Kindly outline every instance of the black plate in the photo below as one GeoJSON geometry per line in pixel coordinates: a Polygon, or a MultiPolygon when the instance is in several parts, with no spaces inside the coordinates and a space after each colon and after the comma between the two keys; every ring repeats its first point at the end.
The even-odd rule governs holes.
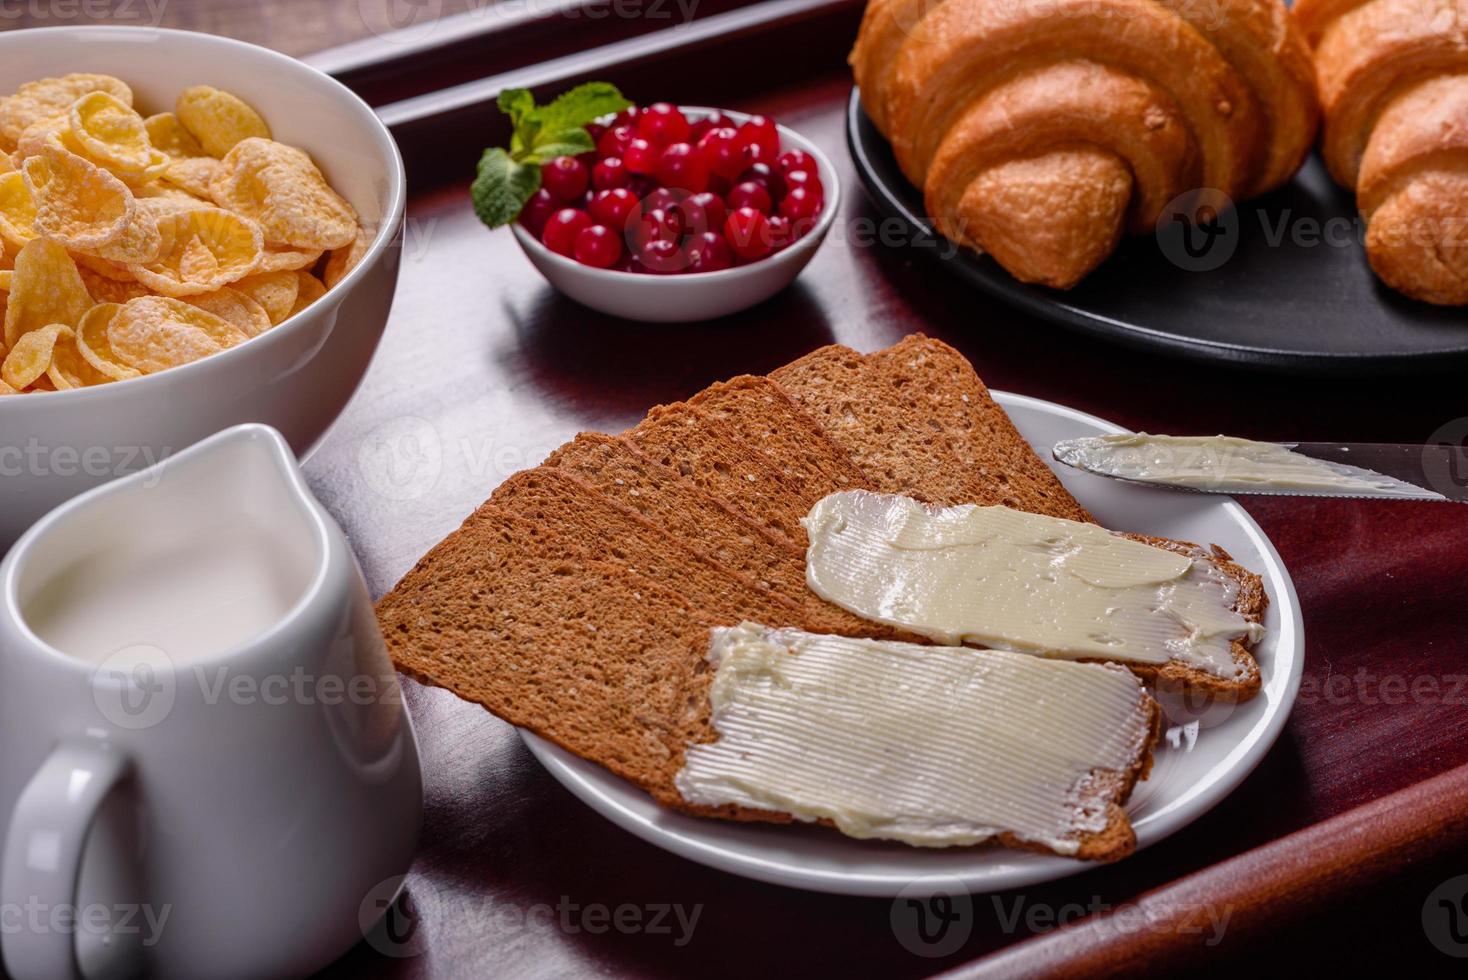
{"type": "Polygon", "coordinates": [[[1185,243],[1180,224],[1164,234],[1127,238],[1113,256],[1072,290],[1061,292],[1017,282],[988,257],[961,250],[935,235],[924,213],[922,194],[902,176],[888,144],[864,112],[854,89],[847,110],[847,139],[858,173],[880,208],[910,224],[918,248],[942,260],[941,264],[985,291],[1036,316],[1129,345],[1209,360],[1280,369],[1344,373],[1460,368],[1468,364],[1468,309],[1436,307],[1408,300],[1382,285],[1367,265],[1352,195],[1334,185],[1316,154],[1287,186],[1238,208],[1219,223],[1217,234],[1185,243]]]}

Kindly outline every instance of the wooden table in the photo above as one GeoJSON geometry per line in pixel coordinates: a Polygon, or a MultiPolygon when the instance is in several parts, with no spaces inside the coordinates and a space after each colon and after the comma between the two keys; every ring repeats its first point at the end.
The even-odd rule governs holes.
{"type": "MultiPolygon", "coordinates": [[[[622,323],[585,310],[549,290],[504,231],[487,232],[469,211],[465,186],[479,147],[502,136],[491,111],[469,108],[445,117],[389,105],[414,183],[399,291],[384,343],[357,397],[307,467],[313,487],[349,534],[378,594],[507,477],[581,429],[620,430],[648,409],[735,373],[766,371],[826,342],[873,350],[920,329],[962,349],[990,386],[1058,401],[1138,429],[1364,441],[1422,441],[1468,414],[1461,378],[1323,379],[1253,374],[1108,346],[1016,314],[952,280],[926,256],[867,242],[881,221],[858,187],[844,147],[841,109],[851,81],[841,61],[859,13],[851,3],[830,0],[795,11],[802,28],[765,34],[757,60],[735,31],[613,65],[593,56],[536,70],[540,55],[638,35],[647,25],[555,21],[523,28],[517,44],[486,38],[432,60],[383,66],[361,51],[322,58],[379,105],[484,74],[555,84],[591,73],[617,82],[636,100],[665,98],[769,113],[816,141],[836,159],[846,190],[836,231],[795,287],[755,309],[716,324],[666,327],[622,323]]],[[[740,879],[675,858],[617,829],[574,799],[533,761],[510,726],[444,692],[407,684],[426,770],[427,811],[420,854],[408,886],[413,937],[404,944],[360,944],[330,976],[432,977],[865,975],[922,977],[1008,945],[1086,907],[1118,905],[1173,879],[1468,761],[1468,509],[1447,505],[1255,498],[1244,503],[1272,539],[1294,577],[1306,616],[1306,682],[1286,731],[1260,768],[1229,798],[1192,826],[1129,860],[1049,885],[973,900],[967,943],[939,959],[915,954],[893,930],[891,901],[806,894],[740,879]],[[690,938],[643,928],[661,904],[700,910],[690,938]],[[638,908],[642,927],[615,926],[619,906],[638,908]]],[[[1285,931],[1211,949],[1203,973],[1301,966],[1316,971],[1453,966],[1423,936],[1421,905],[1436,884],[1468,869],[1468,851],[1437,864],[1408,868],[1370,893],[1343,895],[1285,931]]],[[[341,25],[327,3],[172,1],[166,22],[226,32],[295,50],[364,33],[341,25]]]]}

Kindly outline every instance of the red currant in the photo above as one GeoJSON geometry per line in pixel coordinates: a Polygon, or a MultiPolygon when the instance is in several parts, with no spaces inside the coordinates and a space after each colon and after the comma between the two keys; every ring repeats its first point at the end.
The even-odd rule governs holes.
{"type": "Polygon", "coordinates": [[[577,159],[570,156],[561,156],[550,161],[542,166],[542,186],[560,201],[571,202],[585,193],[588,181],[587,168],[577,159]]]}
{"type": "Polygon", "coordinates": [[[821,210],[823,202],[821,196],[803,187],[796,187],[790,191],[780,203],[779,212],[781,216],[788,218],[797,226],[816,217],[821,210]]]}
{"type": "Polygon", "coordinates": [[[646,270],[655,274],[675,274],[684,270],[688,260],[675,241],[664,239],[654,239],[643,244],[639,252],[639,258],[642,265],[646,270]]]}
{"type": "Polygon", "coordinates": [[[703,156],[690,143],[678,142],[666,147],[663,151],[656,173],[657,178],[663,185],[698,193],[706,189],[710,173],[708,164],[703,156]]]}
{"type": "Polygon", "coordinates": [[[600,140],[601,136],[611,127],[597,122],[588,123],[585,127],[584,127],[594,144],[600,140]]]}
{"type": "Polygon", "coordinates": [[[717,230],[722,229],[727,215],[727,210],[723,200],[719,195],[706,191],[691,196],[685,203],[697,206],[703,212],[708,229],[717,230]]]}
{"type": "Polygon", "coordinates": [[[634,138],[630,142],[622,156],[624,164],[628,171],[635,174],[650,175],[655,173],[660,155],[660,151],[644,138],[634,138]]]}
{"type": "Polygon", "coordinates": [[[787,174],[792,171],[801,170],[814,174],[819,170],[814,157],[803,150],[794,149],[782,153],[777,159],[777,169],[781,172],[787,174]]]}
{"type": "Polygon", "coordinates": [[[632,241],[640,253],[647,242],[658,240],[669,241],[676,243],[682,238],[683,229],[681,216],[674,211],[656,208],[642,212],[632,229],[632,241]]]}
{"type": "Polygon", "coordinates": [[[626,228],[629,217],[638,207],[638,200],[627,188],[617,187],[596,192],[588,209],[591,217],[601,224],[618,230],[626,228]]]}
{"type": "Polygon", "coordinates": [[[707,212],[690,198],[685,198],[673,205],[668,209],[677,222],[680,234],[684,238],[694,237],[712,228],[717,229],[722,225],[711,225],[707,212]]]}
{"type": "Polygon", "coordinates": [[[784,178],[768,164],[761,161],[757,161],[749,166],[738,178],[738,183],[751,182],[759,184],[765,188],[772,200],[777,201],[784,196],[786,189],[784,178]]]}
{"type": "Polygon", "coordinates": [[[818,197],[823,197],[823,188],[814,170],[797,169],[786,172],[784,176],[787,192],[801,186],[818,197]]]}
{"type": "Polygon", "coordinates": [[[582,229],[577,235],[574,245],[574,258],[582,264],[597,268],[610,268],[621,258],[622,250],[621,239],[604,225],[596,224],[582,229]]]}
{"type": "Polygon", "coordinates": [[[736,130],[728,127],[711,128],[700,140],[698,146],[708,164],[711,173],[725,179],[731,179],[739,174],[745,168],[746,164],[736,130]]]}
{"type": "Polygon", "coordinates": [[[630,181],[630,176],[622,160],[618,157],[607,157],[596,163],[591,172],[591,184],[594,189],[599,190],[626,187],[630,181]]]}
{"type": "Polygon", "coordinates": [[[521,210],[519,217],[520,224],[535,237],[539,239],[550,217],[562,206],[544,187],[534,193],[521,210]]]}
{"type": "Polygon", "coordinates": [[[655,146],[663,147],[688,140],[690,132],[690,125],[687,119],[679,109],[668,103],[660,102],[649,106],[641,112],[637,120],[638,136],[648,140],[655,146]]]}
{"type": "Polygon", "coordinates": [[[628,125],[635,126],[638,120],[642,110],[635,106],[630,106],[618,113],[613,122],[614,126],[628,125]]]}
{"type": "Polygon", "coordinates": [[[600,136],[596,145],[597,154],[603,158],[612,157],[621,157],[625,152],[627,147],[635,136],[635,130],[629,125],[618,125],[609,129],[600,136]]]}
{"type": "Polygon", "coordinates": [[[773,251],[778,251],[786,247],[794,241],[797,236],[791,223],[790,219],[780,216],[770,216],[767,222],[767,227],[771,245],[773,251]]]}
{"type": "Polygon", "coordinates": [[[687,192],[672,188],[664,187],[656,187],[641,199],[642,208],[645,212],[654,209],[670,210],[688,196],[687,192]]]}
{"type": "Polygon", "coordinates": [[[624,250],[622,256],[612,268],[616,271],[623,272],[641,274],[646,272],[637,256],[630,252],[624,250]]]}
{"type": "Polygon", "coordinates": [[[568,257],[572,257],[576,239],[580,232],[591,224],[591,220],[585,212],[572,208],[563,208],[555,213],[546,224],[542,236],[542,243],[553,252],[568,257]]]}
{"type": "Polygon", "coordinates": [[[741,208],[748,207],[767,214],[771,212],[773,204],[771,194],[761,185],[752,181],[747,181],[735,185],[726,196],[726,202],[729,210],[737,210],[741,208]]]}
{"type": "Polygon", "coordinates": [[[727,216],[723,234],[735,255],[743,262],[751,262],[770,254],[772,244],[769,238],[766,215],[752,207],[739,207],[727,216]]]}
{"type": "Polygon", "coordinates": [[[763,116],[757,115],[751,117],[738,129],[743,145],[758,146],[758,158],[771,161],[778,157],[780,144],[778,130],[774,121],[763,116]]]}
{"type": "Polygon", "coordinates": [[[719,271],[732,267],[734,260],[733,254],[723,236],[718,231],[708,231],[694,238],[688,250],[691,259],[687,272],[694,273],[719,271]]]}

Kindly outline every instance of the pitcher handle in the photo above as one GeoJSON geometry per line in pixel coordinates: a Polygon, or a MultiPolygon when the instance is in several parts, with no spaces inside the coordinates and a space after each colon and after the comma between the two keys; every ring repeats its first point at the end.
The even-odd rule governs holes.
{"type": "MultiPolygon", "coordinates": [[[[75,916],[83,849],[100,806],[129,770],[126,758],[107,744],[89,739],[62,739],[28,783],[15,804],[4,846],[0,898],[6,908],[70,909],[75,916]]],[[[75,929],[22,929],[8,933],[0,946],[6,971],[14,980],[81,979],[75,948],[75,929]]]]}

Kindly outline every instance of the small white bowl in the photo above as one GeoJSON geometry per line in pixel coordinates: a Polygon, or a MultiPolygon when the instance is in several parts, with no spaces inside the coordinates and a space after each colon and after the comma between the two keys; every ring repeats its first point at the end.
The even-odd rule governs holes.
{"type": "MultiPolygon", "coordinates": [[[[594,268],[552,252],[517,222],[512,225],[513,235],[531,262],[555,288],[585,306],[625,319],[649,322],[693,322],[725,316],[760,303],[790,284],[810,261],[832,225],[841,200],[837,174],[829,159],[816,145],[784,126],[778,126],[782,150],[801,149],[815,158],[826,201],[814,227],[793,244],[757,262],[715,272],[663,275],[623,272],[594,268]]],[[[750,114],[687,105],[681,109],[691,119],[701,119],[718,112],[739,123],[746,121],[750,114]]]]}
{"type": "Polygon", "coordinates": [[[123,474],[139,470],[222,429],[244,422],[264,422],[281,431],[297,454],[307,453],[333,422],[357,388],[383,333],[396,285],[401,249],[393,246],[405,213],[405,183],[401,158],[389,133],[366,103],[335,80],[294,59],[254,45],[196,32],[88,26],[0,32],[0,93],[9,93],[27,81],[76,71],[114,74],[133,88],[138,106],[146,112],[170,111],[181,89],[204,83],[233,92],[260,110],[277,140],[305,148],[376,236],[362,261],[325,296],[279,326],[228,351],[160,373],[85,389],[0,397],[0,554],[36,519],[70,497],[123,474]]]}

